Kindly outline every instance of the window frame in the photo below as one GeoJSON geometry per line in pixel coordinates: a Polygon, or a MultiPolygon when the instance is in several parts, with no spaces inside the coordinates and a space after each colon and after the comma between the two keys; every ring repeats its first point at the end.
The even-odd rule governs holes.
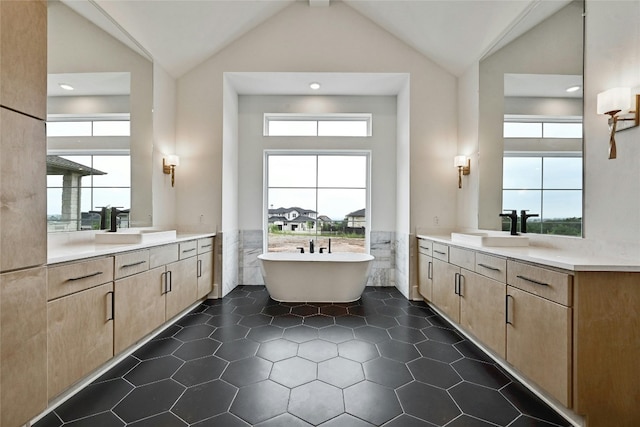
{"type": "Polygon", "coordinates": [[[263,136],[268,137],[304,137],[351,138],[364,138],[372,136],[372,123],[373,113],[343,113],[321,114],[293,113],[264,113],[263,126],[263,136]],[[313,121],[317,122],[326,121],[365,121],[367,125],[366,135],[357,136],[353,135],[322,136],[318,135],[318,125],[316,124],[316,135],[270,135],[269,130],[269,125],[270,121],[313,121]]]}
{"type": "MultiPolygon", "coordinates": [[[[366,177],[365,198],[365,212],[367,212],[365,220],[365,253],[370,253],[371,211],[371,180],[372,150],[333,150],[291,149],[265,149],[263,152],[263,185],[262,220],[263,242],[263,252],[268,253],[269,216],[268,212],[269,208],[269,156],[275,155],[278,156],[362,156],[366,157],[366,177]]],[[[317,182],[318,171],[316,169],[316,186],[312,188],[316,191],[316,210],[317,208],[317,193],[318,189],[327,189],[334,188],[338,189],[340,187],[318,187],[317,182]]],[[[314,234],[318,235],[317,226],[314,234]]],[[[356,187],[342,187],[347,189],[356,187]]]]}

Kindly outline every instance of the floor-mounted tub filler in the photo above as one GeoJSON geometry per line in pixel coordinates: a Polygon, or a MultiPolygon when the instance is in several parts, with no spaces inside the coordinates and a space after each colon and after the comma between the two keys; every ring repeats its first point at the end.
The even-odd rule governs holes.
{"type": "Polygon", "coordinates": [[[372,262],[375,258],[370,254],[358,253],[285,253],[271,252],[257,256],[261,261],[262,273],[266,287],[270,295],[274,300],[282,302],[351,302],[359,299],[367,283],[372,262]]]}

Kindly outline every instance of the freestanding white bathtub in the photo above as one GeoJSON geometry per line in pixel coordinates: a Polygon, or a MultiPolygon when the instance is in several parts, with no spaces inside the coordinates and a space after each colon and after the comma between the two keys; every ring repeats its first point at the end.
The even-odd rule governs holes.
{"type": "Polygon", "coordinates": [[[284,302],[351,302],[359,299],[366,285],[374,257],[368,254],[360,253],[285,253],[271,252],[257,256],[261,261],[261,269],[266,287],[270,295],[274,300],[284,302]]]}

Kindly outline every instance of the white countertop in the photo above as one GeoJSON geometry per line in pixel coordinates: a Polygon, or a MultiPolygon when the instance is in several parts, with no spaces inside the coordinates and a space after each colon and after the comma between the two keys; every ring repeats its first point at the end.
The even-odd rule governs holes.
{"type": "Polygon", "coordinates": [[[48,245],[48,254],[47,265],[85,259],[94,257],[111,255],[119,253],[133,251],[146,248],[202,238],[213,237],[216,233],[182,233],[178,232],[176,238],[171,240],[138,244],[95,244],[92,239],[75,239],[71,238],[66,241],[59,241],[48,245]]]}
{"type": "Polygon", "coordinates": [[[424,234],[416,234],[417,237],[453,246],[465,248],[509,258],[545,265],[571,271],[607,271],[630,272],[640,272],[640,259],[627,259],[613,255],[609,252],[603,251],[599,254],[595,254],[589,251],[572,250],[545,246],[537,246],[534,242],[530,242],[530,246],[518,247],[498,247],[476,246],[452,241],[450,235],[424,234]]]}

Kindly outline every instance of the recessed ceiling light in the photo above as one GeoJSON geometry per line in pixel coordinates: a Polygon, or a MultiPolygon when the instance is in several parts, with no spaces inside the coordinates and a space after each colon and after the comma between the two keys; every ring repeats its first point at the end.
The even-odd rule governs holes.
{"type": "Polygon", "coordinates": [[[64,83],[60,83],[59,85],[62,89],[70,91],[74,90],[74,86],[73,88],[71,85],[64,83]]]}
{"type": "Polygon", "coordinates": [[[573,86],[568,88],[567,87],[566,92],[575,92],[581,89],[581,86],[573,86]]]}
{"type": "Polygon", "coordinates": [[[320,88],[320,84],[317,82],[314,82],[310,83],[309,87],[313,90],[318,90],[320,88]]]}

